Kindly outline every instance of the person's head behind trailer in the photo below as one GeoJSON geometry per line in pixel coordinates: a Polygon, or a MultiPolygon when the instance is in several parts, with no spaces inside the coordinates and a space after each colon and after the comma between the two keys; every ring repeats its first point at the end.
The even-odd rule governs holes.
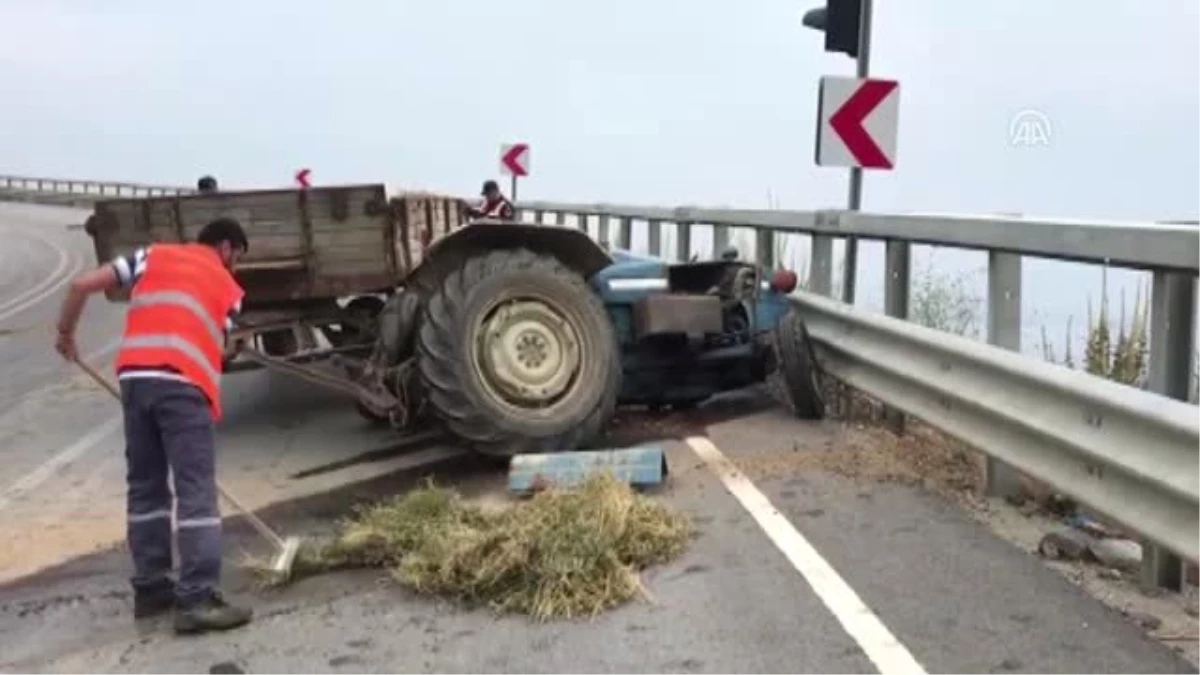
{"type": "Polygon", "coordinates": [[[218,185],[216,179],[210,175],[205,175],[198,180],[197,187],[199,192],[203,194],[214,193],[218,191],[218,185]]]}

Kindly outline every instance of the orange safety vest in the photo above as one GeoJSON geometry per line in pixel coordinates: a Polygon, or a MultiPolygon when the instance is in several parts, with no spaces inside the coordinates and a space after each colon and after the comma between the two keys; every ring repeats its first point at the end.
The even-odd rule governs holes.
{"type": "Polygon", "coordinates": [[[513,218],[512,204],[505,197],[501,196],[496,201],[490,202],[485,199],[479,209],[481,217],[506,220],[513,218]]]}
{"type": "Polygon", "coordinates": [[[243,291],[213,249],[203,244],[159,244],[149,247],[143,274],[131,292],[124,333],[116,361],[117,370],[127,367],[172,367],[208,397],[214,420],[221,417],[219,389],[226,317],[242,296],[243,291]]]}

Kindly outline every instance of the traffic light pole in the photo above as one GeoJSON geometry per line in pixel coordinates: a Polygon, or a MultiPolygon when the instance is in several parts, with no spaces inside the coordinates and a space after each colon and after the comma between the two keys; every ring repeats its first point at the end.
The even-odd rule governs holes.
{"type": "MultiPolygon", "coordinates": [[[[856,61],[858,79],[869,77],[872,10],[872,0],[861,0],[858,53],[856,61]]],[[[846,242],[843,287],[843,301],[851,305],[855,303],[858,243],[856,237],[847,237],[846,242]]],[[[850,168],[850,173],[847,208],[851,211],[861,210],[863,173],[861,168],[850,168]]]]}

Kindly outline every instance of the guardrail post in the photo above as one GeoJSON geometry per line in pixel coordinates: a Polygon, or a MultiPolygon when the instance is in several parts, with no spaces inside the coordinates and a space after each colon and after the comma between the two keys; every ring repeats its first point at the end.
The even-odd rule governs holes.
{"type": "Polygon", "coordinates": [[[611,246],[610,237],[610,216],[605,214],[600,216],[598,225],[597,240],[602,246],[611,246]]]}
{"type": "Polygon", "coordinates": [[[661,236],[662,232],[661,222],[657,220],[650,220],[647,224],[647,243],[649,255],[656,257],[662,257],[662,240],[661,236]]]}
{"type": "MultiPolygon", "coordinates": [[[[1182,401],[1189,399],[1192,372],[1190,366],[1195,349],[1195,325],[1196,279],[1188,274],[1160,270],[1153,273],[1150,314],[1148,368],[1148,388],[1152,391],[1182,401]]],[[[1180,558],[1167,550],[1143,540],[1143,556],[1140,581],[1144,591],[1152,591],[1158,588],[1165,588],[1175,591],[1182,590],[1183,564],[1180,558]]]]}
{"type": "Polygon", "coordinates": [[[559,227],[565,227],[565,218],[566,214],[560,211],[555,213],[555,225],[559,227]]]}
{"type": "Polygon", "coordinates": [[[832,298],[833,238],[827,235],[818,235],[812,235],[812,258],[810,276],[808,287],[810,291],[832,298]]]}
{"type": "Polygon", "coordinates": [[[729,247],[730,239],[730,229],[728,225],[714,224],[712,227],[712,259],[719,259],[724,250],[729,247]]]}
{"type": "Polygon", "coordinates": [[[632,219],[628,217],[621,217],[618,222],[617,244],[616,247],[621,249],[628,250],[632,250],[632,219]]]}
{"type": "Polygon", "coordinates": [[[544,212],[540,210],[536,210],[534,213],[534,223],[540,225],[544,223],[544,212]]]}
{"type": "Polygon", "coordinates": [[[589,215],[584,213],[577,214],[577,228],[586,234],[588,233],[589,215]]]}
{"type": "MultiPolygon", "coordinates": [[[[1017,352],[1021,351],[1021,303],[1022,257],[1018,254],[990,251],[988,266],[988,327],[987,334],[989,344],[1017,352]]],[[[1015,470],[988,455],[985,467],[985,493],[992,497],[1006,497],[1019,495],[1021,491],[1020,476],[1015,470]]]]}
{"type": "MultiPolygon", "coordinates": [[[[885,279],[884,300],[885,314],[892,317],[908,320],[909,316],[910,283],[911,269],[911,249],[908,241],[888,240],[886,244],[885,257],[885,279]]],[[[905,426],[905,419],[902,411],[884,407],[884,417],[890,429],[898,434],[903,433],[905,426]]]]}
{"type": "Polygon", "coordinates": [[[678,222],[676,226],[676,259],[680,262],[686,262],[690,259],[691,251],[691,222],[678,222]]]}
{"type": "Polygon", "coordinates": [[[755,261],[759,266],[769,270],[776,268],[777,262],[775,259],[775,245],[774,247],[776,233],[772,230],[767,228],[758,228],[755,232],[756,241],[755,244],[756,252],[755,261]]]}
{"type": "Polygon", "coordinates": [[[858,261],[858,239],[854,237],[847,237],[845,241],[844,264],[844,269],[842,281],[842,301],[852,306],[856,303],[856,280],[858,261]]]}

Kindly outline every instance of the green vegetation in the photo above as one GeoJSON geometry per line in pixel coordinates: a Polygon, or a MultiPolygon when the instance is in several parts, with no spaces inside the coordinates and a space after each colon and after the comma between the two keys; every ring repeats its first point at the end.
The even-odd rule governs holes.
{"type": "MultiPolygon", "coordinates": [[[[1122,291],[1116,339],[1113,339],[1108,300],[1107,270],[1103,270],[1099,315],[1094,314],[1092,301],[1089,296],[1087,331],[1082,366],[1086,372],[1127,385],[1145,387],[1148,349],[1149,292],[1142,283],[1137,287],[1132,313],[1126,314],[1126,295],[1122,291]]],[[[1064,353],[1061,359],[1057,357],[1042,327],[1042,350],[1045,360],[1074,368],[1079,367],[1072,353],[1072,321],[1068,320],[1066,331],[1064,353]]]]}
{"type": "Polygon", "coordinates": [[[933,267],[933,255],[927,264],[913,274],[909,300],[909,319],[917,324],[970,338],[979,339],[982,330],[980,317],[983,312],[983,302],[981,297],[971,291],[970,280],[972,273],[967,272],[954,275],[935,271],[933,267]]]}
{"type": "MultiPolygon", "coordinates": [[[[1101,296],[1098,314],[1089,296],[1085,346],[1081,361],[1073,354],[1073,318],[1068,318],[1062,356],[1057,354],[1043,325],[1041,332],[1041,353],[1046,360],[1131,386],[1144,387],[1146,383],[1148,356],[1149,288],[1141,283],[1136,290],[1131,311],[1128,311],[1126,293],[1121,294],[1119,313],[1114,327],[1108,299],[1107,269],[1102,272],[1101,296]]],[[[976,339],[982,336],[983,298],[972,292],[970,281],[971,273],[952,275],[935,271],[931,261],[914,276],[910,298],[910,320],[928,327],[976,339]]],[[[1200,375],[1194,372],[1192,387],[1196,388],[1200,375]]]]}

